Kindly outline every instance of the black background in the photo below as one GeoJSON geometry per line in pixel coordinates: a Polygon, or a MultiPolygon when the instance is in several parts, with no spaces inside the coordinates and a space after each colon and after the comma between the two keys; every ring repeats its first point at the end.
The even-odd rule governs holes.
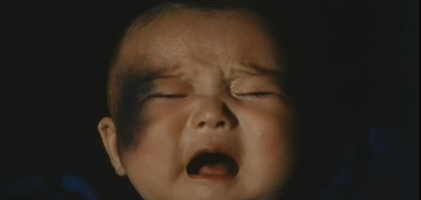
{"type": "MultiPolygon", "coordinates": [[[[109,193],[118,181],[105,153],[96,128],[100,119],[108,114],[105,95],[107,70],[109,59],[115,44],[125,28],[143,7],[143,3],[113,2],[115,3],[71,2],[41,3],[37,1],[1,4],[0,109],[0,159],[16,159],[31,163],[46,171],[58,171],[63,168],[68,168],[89,178],[96,185],[109,193]]],[[[316,17],[316,37],[321,57],[318,62],[323,65],[323,73],[319,75],[324,82],[323,97],[332,118],[344,120],[337,123],[332,121],[333,130],[343,130],[350,126],[360,130],[370,126],[381,124],[393,124],[400,127],[407,132],[419,132],[419,1],[382,0],[358,0],[348,1],[324,0],[313,1],[311,5],[316,17]],[[342,126],[344,121],[348,125],[342,126]]],[[[323,151],[335,159],[344,149],[344,136],[338,133],[335,137],[325,136],[331,145],[323,151]]]]}

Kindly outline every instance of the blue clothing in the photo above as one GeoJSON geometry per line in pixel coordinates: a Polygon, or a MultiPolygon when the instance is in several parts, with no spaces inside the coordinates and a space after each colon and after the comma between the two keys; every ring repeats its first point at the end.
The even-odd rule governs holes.
{"type": "Polygon", "coordinates": [[[377,128],[373,128],[366,139],[362,144],[354,145],[348,149],[346,161],[338,175],[332,181],[329,187],[321,192],[319,196],[314,200],[396,200],[418,200],[420,196],[419,192],[420,178],[419,169],[420,171],[419,150],[419,133],[409,134],[400,134],[388,130],[377,128]]]}
{"type": "Polygon", "coordinates": [[[57,182],[50,183],[45,177],[38,173],[37,169],[26,163],[15,161],[4,161],[0,163],[0,199],[3,200],[99,200],[97,194],[85,180],[78,176],[66,172],[62,173],[57,182]]]}

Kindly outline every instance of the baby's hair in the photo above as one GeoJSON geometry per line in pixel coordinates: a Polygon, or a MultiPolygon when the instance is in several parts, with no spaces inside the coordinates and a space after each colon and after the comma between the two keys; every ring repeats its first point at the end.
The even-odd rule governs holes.
{"type": "Polygon", "coordinates": [[[107,94],[108,108],[116,126],[119,144],[119,147],[129,147],[135,139],[135,131],[139,128],[138,124],[143,121],[135,115],[141,111],[141,107],[128,105],[126,104],[134,104],[136,97],[127,93],[141,92],[145,92],[149,89],[141,83],[146,81],[140,82],[133,80],[145,80],[150,79],[154,76],[155,72],[151,72],[144,69],[135,72],[133,68],[120,63],[121,52],[121,47],[131,38],[133,34],[147,25],[154,20],[161,16],[172,12],[183,11],[205,12],[224,11],[237,11],[248,15],[252,15],[258,18],[272,36],[275,42],[279,43],[278,39],[283,37],[279,36],[278,26],[272,23],[273,16],[270,15],[269,9],[256,1],[238,0],[218,0],[190,1],[182,0],[180,1],[171,1],[159,4],[141,13],[129,26],[116,48],[111,61],[109,72],[107,94]],[[134,77],[135,74],[140,77],[134,77]],[[128,100],[123,98],[130,98],[128,100]]]}

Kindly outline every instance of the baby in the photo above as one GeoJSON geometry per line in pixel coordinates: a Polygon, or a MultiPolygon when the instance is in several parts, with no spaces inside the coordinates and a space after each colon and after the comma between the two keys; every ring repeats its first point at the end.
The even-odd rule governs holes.
{"type": "Polygon", "coordinates": [[[294,161],[293,129],[294,125],[293,111],[283,85],[285,74],[285,60],[281,46],[273,27],[265,18],[247,6],[233,3],[200,4],[178,3],[169,3],[147,11],[135,20],[126,32],[118,48],[110,70],[108,88],[108,103],[111,115],[102,119],[99,124],[99,131],[108,154],[118,175],[127,176],[135,188],[145,200],[263,200],[278,199],[282,194],[291,177],[294,161]]]}

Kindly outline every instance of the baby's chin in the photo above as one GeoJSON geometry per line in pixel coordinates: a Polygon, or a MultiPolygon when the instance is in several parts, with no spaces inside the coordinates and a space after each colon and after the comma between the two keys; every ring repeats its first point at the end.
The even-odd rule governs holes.
{"type": "MultiPolygon", "coordinates": [[[[233,165],[232,161],[227,161],[218,163],[205,164],[197,171],[193,172],[182,179],[177,181],[175,185],[163,186],[159,189],[154,188],[150,190],[147,188],[143,188],[145,193],[139,192],[146,200],[152,200],[156,199],[165,200],[235,200],[272,200],[279,199],[280,195],[280,189],[283,185],[281,180],[272,180],[273,184],[266,182],[257,182],[247,181],[249,180],[243,177],[248,175],[240,173],[241,167],[239,169],[228,165],[233,165]],[[238,169],[238,172],[234,171],[238,169]]],[[[224,161],[228,158],[220,158],[224,161]]],[[[198,159],[202,159],[199,156],[198,159]]],[[[208,155],[203,155],[204,157],[208,155]]]]}
{"type": "Polygon", "coordinates": [[[258,149],[251,151],[240,151],[241,148],[233,148],[233,144],[222,140],[218,142],[195,143],[187,148],[186,152],[179,154],[171,155],[172,151],[160,154],[160,157],[153,156],[148,152],[144,154],[139,154],[143,151],[135,151],[130,157],[130,162],[125,163],[127,174],[135,187],[142,196],[147,200],[152,200],[156,199],[163,200],[206,200],[210,199],[227,200],[271,200],[279,199],[282,189],[288,181],[288,174],[290,174],[291,164],[289,159],[280,159],[286,156],[285,149],[280,148],[275,151],[268,153],[257,154],[258,149]],[[183,155],[178,158],[177,155],[183,155]]]}
{"type": "Polygon", "coordinates": [[[273,193],[267,194],[262,192],[258,193],[249,193],[249,191],[234,191],[226,193],[221,191],[217,186],[212,186],[202,190],[200,189],[189,189],[176,191],[175,193],[170,193],[164,194],[167,192],[163,192],[158,195],[141,195],[146,200],[156,200],[154,199],[161,200],[216,200],[214,199],[223,200],[278,200],[280,196],[278,193],[273,193]]]}

